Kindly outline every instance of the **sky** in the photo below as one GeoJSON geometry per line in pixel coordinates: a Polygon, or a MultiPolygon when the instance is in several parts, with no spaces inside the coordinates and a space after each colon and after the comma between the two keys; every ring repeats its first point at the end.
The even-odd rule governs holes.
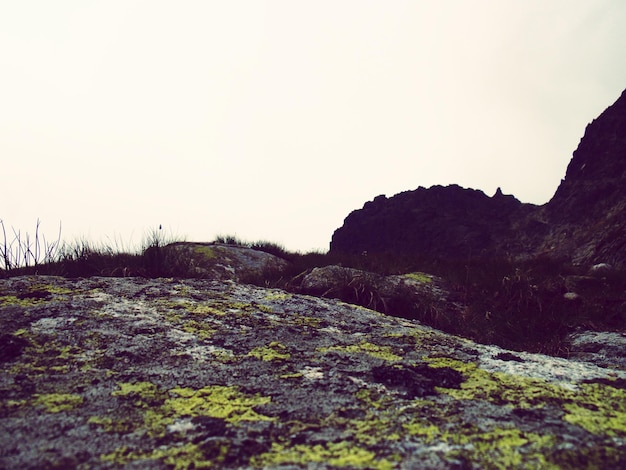
{"type": "Polygon", "coordinates": [[[191,241],[211,241],[218,235],[235,235],[247,241],[272,241],[294,251],[327,250],[333,233],[349,213],[380,194],[392,195],[422,186],[457,184],[493,195],[498,187],[526,203],[545,204],[553,195],[588,124],[614,102],[626,87],[626,3],[622,0],[378,0],[253,0],[121,0],[0,0],[0,217],[11,239],[14,231],[33,234],[39,219],[41,235],[54,240],[61,224],[62,238],[134,246],[159,226],[171,237],[191,241]]]}

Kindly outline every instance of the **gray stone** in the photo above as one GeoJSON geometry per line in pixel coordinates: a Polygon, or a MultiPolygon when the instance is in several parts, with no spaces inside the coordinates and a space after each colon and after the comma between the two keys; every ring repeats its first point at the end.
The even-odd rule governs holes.
{"type": "Polygon", "coordinates": [[[0,468],[378,468],[623,468],[626,464],[626,370],[482,345],[423,326],[417,322],[388,316],[338,301],[239,284],[231,281],[121,278],[66,279],[54,277],[18,277],[0,281],[0,468]]]}
{"type": "Polygon", "coordinates": [[[583,331],[572,334],[566,339],[570,345],[569,352],[569,356],[573,359],[589,362],[599,366],[604,367],[626,370],[626,332],[611,332],[583,331]]]}

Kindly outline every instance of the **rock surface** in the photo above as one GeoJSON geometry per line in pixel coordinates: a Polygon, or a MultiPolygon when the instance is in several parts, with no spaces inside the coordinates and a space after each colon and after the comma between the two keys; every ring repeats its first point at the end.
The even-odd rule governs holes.
{"type": "Polygon", "coordinates": [[[507,351],[447,335],[409,320],[394,318],[336,301],[237,284],[231,281],[118,278],[65,279],[53,277],[19,277],[0,281],[0,468],[378,468],[623,468],[626,464],[626,370],[538,355],[507,351]]]}
{"type": "Polygon", "coordinates": [[[169,271],[178,269],[185,277],[191,277],[207,279],[242,281],[258,278],[271,272],[282,272],[287,266],[287,261],[271,254],[244,246],[216,243],[177,242],[161,247],[148,249],[146,253],[147,257],[152,259],[154,265],[166,267],[169,271]]]}
{"type": "Polygon", "coordinates": [[[301,293],[342,300],[376,310],[383,313],[393,314],[400,313],[405,318],[429,318],[435,322],[435,316],[453,317],[462,314],[465,306],[456,299],[443,279],[433,275],[419,272],[397,275],[384,275],[342,266],[331,265],[312,269],[303,276],[297,289],[301,293]]]}
{"type": "Polygon", "coordinates": [[[502,256],[525,257],[541,254],[557,258],[566,258],[577,264],[610,263],[619,269],[626,266],[626,125],[626,90],[618,100],[589,125],[567,169],[566,175],[552,199],[544,206],[524,205],[512,196],[505,196],[499,189],[491,199],[480,191],[455,186],[423,188],[398,194],[390,198],[379,196],[347,216],[342,227],[335,231],[330,246],[331,252],[340,253],[383,252],[440,257],[502,256]]]}

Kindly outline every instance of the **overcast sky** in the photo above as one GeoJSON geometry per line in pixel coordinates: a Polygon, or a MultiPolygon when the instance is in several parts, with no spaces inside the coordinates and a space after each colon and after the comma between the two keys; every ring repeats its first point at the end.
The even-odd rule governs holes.
{"type": "Polygon", "coordinates": [[[305,1],[21,0],[0,0],[0,218],[6,226],[32,233],[39,217],[43,234],[53,238],[61,221],[64,239],[119,240],[132,245],[161,223],[166,231],[191,241],[211,241],[218,234],[235,234],[244,239],[275,241],[292,250],[327,249],[333,232],[350,212],[380,194],[390,195],[424,186],[455,183],[493,195],[497,187],[525,202],[543,204],[552,197],[588,124],[619,97],[626,84],[626,2],[622,0],[517,0],[305,1]]]}

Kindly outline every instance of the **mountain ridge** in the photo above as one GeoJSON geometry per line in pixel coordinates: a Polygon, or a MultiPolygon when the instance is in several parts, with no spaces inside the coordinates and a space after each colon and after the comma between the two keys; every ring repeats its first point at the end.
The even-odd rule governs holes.
{"type": "Polygon", "coordinates": [[[523,203],[511,195],[504,195],[499,187],[491,198],[481,191],[456,185],[424,187],[399,193],[391,197],[379,196],[348,215],[343,225],[334,232],[330,245],[330,252],[357,254],[368,252],[459,258],[468,257],[500,257],[525,258],[543,256],[569,260],[573,263],[587,265],[604,262],[620,267],[626,266],[626,222],[623,215],[626,205],[626,90],[617,100],[587,126],[579,144],[553,197],[544,205],[523,203]]]}

